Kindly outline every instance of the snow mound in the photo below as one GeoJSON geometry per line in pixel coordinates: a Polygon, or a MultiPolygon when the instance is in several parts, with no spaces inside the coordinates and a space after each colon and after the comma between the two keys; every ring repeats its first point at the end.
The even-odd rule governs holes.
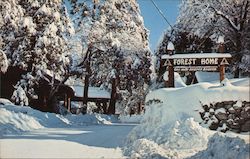
{"type": "MultiPolygon", "coordinates": [[[[214,138],[212,137],[215,132],[201,126],[202,119],[199,113],[202,108],[202,104],[207,104],[226,101],[249,101],[249,88],[240,86],[240,87],[231,85],[229,80],[224,80],[220,86],[220,84],[202,83],[181,88],[165,88],[154,91],[147,95],[146,100],[146,111],[140,124],[133,129],[128,136],[126,141],[128,146],[124,151],[126,155],[133,157],[133,153],[141,155],[142,159],[145,155],[144,152],[140,151],[140,144],[146,140],[150,141],[151,147],[160,147],[164,153],[160,152],[156,152],[153,148],[148,150],[147,154],[153,158],[151,155],[156,153],[166,158],[172,158],[171,156],[175,151],[178,156],[174,156],[173,158],[185,158],[193,155],[198,152],[206,149],[210,138],[210,144],[214,138]],[[172,154],[168,154],[171,149],[172,154]]],[[[232,147],[237,145],[232,138],[233,142],[227,144],[232,147]]],[[[221,149],[221,153],[229,151],[228,149],[221,149]]],[[[246,145],[244,142],[242,145],[246,145]]],[[[214,144],[219,144],[219,142],[214,144]]]]}
{"type": "Polygon", "coordinates": [[[141,139],[137,140],[131,145],[127,147],[128,148],[124,150],[124,154],[127,156],[129,156],[132,158],[138,158],[157,159],[168,158],[172,158],[178,156],[177,153],[174,152],[169,150],[170,151],[167,151],[161,147],[161,146],[150,140],[144,139],[141,139]]]}
{"type": "MultiPolygon", "coordinates": [[[[175,83],[175,88],[184,87],[186,87],[187,86],[182,79],[179,73],[175,72],[174,73],[174,81],[175,79],[174,83],[175,81],[174,85],[175,83]]],[[[163,79],[166,81],[168,81],[168,71],[166,71],[163,75],[163,79]]]]}
{"type": "MultiPolygon", "coordinates": [[[[206,82],[215,83],[213,84],[217,83],[216,84],[220,83],[219,78],[219,73],[217,72],[203,72],[197,71],[195,74],[196,77],[199,83],[206,82]]],[[[250,80],[249,78],[233,78],[231,74],[225,74],[226,78],[228,78],[232,85],[237,86],[249,86],[250,80]]]]}
{"type": "Polygon", "coordinates": [[[9,100],[4,98],[0,98],[0,105],[13,105],[13,103],[9,100]]]}
{"type": "Polygon", "coordinates": [[[218,84],[206,83],[201,83],[181,88],[164,88],[154,91],[147,95],[146,99],[146,103],[150,103],[150,101],[154,101],[156,100],[162,102],[162,105],[149,105],[146,109],[150,111],[155,109],[156,113],[155,115],[158,116],[162,113],[162,117],[165,122],[174,122],[179,120],[183,118],[187,118],[192,117],[198,122],[202,122],[199,113],[202,109],[202,105],[226,101],[250,101],[249,96],[249,86],[237,86],[231,85],[229,81],[225,80],[222,85],[218,84]]]}
{"type": "Polygon", "coordinates": [[[112,124],[112,121],[118,120],[115,117],[111,116],[104,115],[98,114],[76,115],[74,115],[70,114],[65,116],[57,114],[51,113],[46,113],[35,110],[30,107],[17,106],[13,105],[0,105],[0,131],[1,131],[0,135],[12,134],[16,134],[20,133],[24,131],[29,131],[37,129],[46,128],[44,127],[50,128],[57,127],[61,128],[62,127],[78,127],[83,125],[104,124],[112,124]]]}
{"type": "Polygon", "coordinates": [[[199,125],[199,123],[195,122],[193,118],[188,118],[188,119],[182,122],[176,121],[177,122],[173,125],[175,126],[170,127],[168,131],[165,135],[163,133],[160,140],[158,137],[158,142],[160,142],[164,141],[164,147],[174,149],[188,149],[191,147],[197,149],[198,149],[208,142],[208,138],[210,134],[211,136],[211,132],[207,131],[208,130],[204,128],[199,125]]]}
{"type": "Polygon", "coordinates": [[[151,119],[149,119],[147,114],[144,119],[148,119],[150,120],[143,121],[141,125],[139,125],[133,129],[130,133],[127,138],[127,142],[129,146],[125,150],[125,155],[132,156],[137,153],[141,155],[140,157],[144,158],[145,155],[144,152],[152,158],[155,158],[150,155],[155,156],[157,154],[169,158],[171,156],[176,156],[173,158],[180,158],[184,152],[186,156],[188,154],[190,155],[201,150],[205,149],[208,142],[208,138],[214,133],[207,129],[200,126],[199,123],[195,122],[193,118],[189,118],[185,120],[181,121],[176,121],[175,123],[169,124],[166,122],[157,120],[153,120],[153,115],[151,119]],[[151,147],[151,150],[146,150],[137,144],[140,144],[147,147],[151,147]],[[147,141],[144,140],[149,140],[146,145],[142,143],[147,141]],[[141,149],[144,149],[143,153],[141,149]],[[160,151],[154,151],[158,149],[160,151]]]}
{"type": "Polygon", "coordinates": [[[7,110],[8,109],[1,108],[0,111],[1,116],[0,117],[0,128],[1,134],[11,134],[13,133],[17,134],[21,132],[22,131],[28,131],[36,129],[44,128],[35,118],[26,114],[22,112],[15,112],[7,110]]]}
{"type": "Polygon", "coordinates": [[[226,159],[234,158],[241,159],[245,159],[249,158],[250,150],[250,144],[246,144],[245,141],[237,137],[235,138],[225,136],[218,133],[217,133],[209,139],[208,146],[206,150],[202,151],[191,157],[189,158],[192,159],[198,159],[202,158],[211,159],[221,159],[223,152],[223,158],[226,159]]]}

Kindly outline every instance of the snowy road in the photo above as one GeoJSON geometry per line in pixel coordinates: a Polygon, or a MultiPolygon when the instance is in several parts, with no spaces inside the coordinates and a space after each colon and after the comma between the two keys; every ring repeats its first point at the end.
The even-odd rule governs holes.
{"type": "Polygon", "coordinates": [[[75,128],[50,128],[42,129],[30,132],[20,135],[4,136],[0,141],[1,158],[64,158],[119,158],[123,157],[122,152],[120,148],[123,144],[124,139],[131,130],[135,125],[133,124],[122,124],[118,124],[106,125],[98,125],[86,126],[75,128]]]}

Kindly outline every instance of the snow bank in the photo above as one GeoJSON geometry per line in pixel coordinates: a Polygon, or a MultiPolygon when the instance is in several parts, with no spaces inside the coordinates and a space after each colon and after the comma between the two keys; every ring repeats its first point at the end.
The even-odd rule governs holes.
{"type": "MultiPolygon", "coordinates": [[[[226,142],[228,137],[227,136],[217,137],[213,135],[215,132],[203,127],[199,124],[202,120],[199,113],[202,108],[202,104],[207,104],[225,101],[249,101],[249,87],[243,87],[233,86],[228,80],[224,80],[221,84],[202,83],[181,88],[165,88],[154,91],[147,95],[146,100],[147,105],[145,114],[140,124],[131,131],[126,141],[128,146],[124,148],[124,154],[131,157],[154,158],[184,158],[189,157],[200,151],[204,150],[204,153],[208,153],[212,147],[220,147],[221,142],[213,142],[214,138],[218,138],[225,143],[221,144],[227,144],[228,148],[220,149],[222,154],[226,153],[235,146],[239,145],[239,142],[237,138],[232,138],[232,142],[226,142]]],[[[247,153],[245,147],[248,145],[244,142],[242,142],[240,148],[238,149],[241,154],[247,153]]],[[[214,153],[218,153],[219,157],[219,151],[213,149],[214,153]]],[[[197,158],[207,158],[203,156],[197,158]]]]}
{"type": "Polygon", "coordinates": [[[21,132],[22,131],[28,131],[36,129],[44,128],[34,117],[27,115],[23,112],[16,112],[10,111],[6,109],[2,108],[0,108],[0,129],[1,134],[10,134],[14,133],[17,134],[21,132]]]}
{"type": "MultiPolygon", "coordinates": [[[[216,84],[219,84],[220,83],[219,79],[220,77],[219,72],[203,72],[197,71],[195,74],[197,79],[199,83],[204,82],[208,82],[216,84]]],[[[249,86],[250,80],[249,78],[233,78],[231,74],[225,74],[226,78],[228,78],[232,85],[237,86],[249,86]]]]}
{"type": "MultiPolygon", "coordinates": [[[[179,74],[180,73],[174,72],[175,88],[184,87],[188,86],[184,83],[184,82],[179,74]]],[[[166,71],[163,75],[163,79],[166,81],[168,81],[168,71],[166,71]]]]}
{"type": "Polygon", "coordinates": [[[4,98],[0,98],[0,105],[13,105],[13,103],[9,100],[4,98]]]}
{"type": "Polygon", "coordinates": [[[105,115],[96,114],[78,115],[74,115],[70,114],[66,116],[63,116],[58,114],[50,113],[46,113],[35,110],[29,107],[25,107],[12,105],[0,105],[0,131],[1,131],[0,135],[11,134],[16,134],[20,133],[24,131],[29,131],[46,127],[48,128],[57,127],[61,127],[78,126],[96,124],[112,124],[112,121],[118,120],[114,117],[105,115]]]}
{"type": "Polygon", "coordinates": [[[154,156],[160,156],[170,158],[179,158],[186,157],[191,155],[195,152],[205,149],[208,141],[209,136],[210,136],[214,133],[207,129],[202,127],[196,122],[195,122],[193,118],[189,118],[185,120],[181,121],[177,121],[173,123],[169,124],[164,124],[162,119],[161,121],[160,117],[156,118],[152,114],[150,120],[148,117],[149,114],[145,114],[145,118],[141,122],[142,124],[136,127],[132,130],[128,136],[127,141],[128,146],[125,148],[124,152],[127,156],[143,158],[146,156],[146,158],[154,158],[154,156]],[[163,122],[161,124],[158,122],[163,122]]]}
{"type": "Polygon", "coordinates": [[[192,159],[199,159],[203,158],[210,159],[221,159],[223,153],[223,158],[227,159],[234,158],[241,159],[245,159],[249,158],[250,150],[250,144],[246,144],[245,141],[239,138],[236,138],[228,137],[224,135],[218,133],[211,137],[208,143],[208,146],[206,150],[202,151],[191,157],[189,158],[192,159]]]}
{"type": "Polygon", "coordinates": [[[202,109],[201,104],[203,105],[213,103],[225,101],[249,101],[249,88],[244,86],[235,86],[231,85],[229,81],[226,80],[220,85],[208,83],[201,83],[181,88],[164,88],[154,91],[147,95],[146,99],[146,103],[152,101],[157,100],[163,103],[160,105],[150,105],[147,109],[152,112],[152,110],[157,111],[155,115],[163,114],[163,120],[169,122],[177,121],[183,118],[194,117],[195,121],[202,122],[198,111],[202,109]]]}

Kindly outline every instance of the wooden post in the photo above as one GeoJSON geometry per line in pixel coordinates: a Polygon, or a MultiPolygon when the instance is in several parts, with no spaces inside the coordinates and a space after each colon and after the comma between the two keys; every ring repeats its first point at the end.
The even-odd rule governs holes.
{"type": "Polygon", "coordinates": [[[115,114],[115,110],[116,98],[116,92],[117,94],[116,89],[116,78],[112,78],[112,85],[111,96],[110,103],[108,109],[108,114],[115,114]]]}
{"type": "Polygon", "coordinates": [[[138,105],[138,114],[141,114],[142,110],[142,102],[139,102],[138,105]]]}
{"type": "MultiPolygon", "coordinates": [[[[220,64],[219,68],[220,76],[220,82],[222,82],[225,78],[225,65],[224,64],[220,64]]],[[[222,41],[219,45],[219,51],[220,53],[224,53],[225,49],[224,41],[223,43],[222,41]]]]}
{"type": "Polygon", "coordinates": [[[87,75],[85,76],[84,85],[83,98],[83,105],[87,105],[88,97],[88,91],[89,79],[89,75],[87,75]]]}
{"type": "Polygon", "coordinates": [[[220,76],[220,82],[222,82],[225,78],[225,65],[221,65],[219,66],[220,76]]]}
{"type": "Polygon", "coordinates": [[[175,87],[174,84],[174,69],[173,64],[172,66],[168,66],[168,87],[175,87]]]}
{"type": "Polygon", "coordinates": [[[67,108],[67,94],[64,94],[64,107],[67,108]]]}
{"type": "Polygon", "coordinates": [[[67,108],[70,113],[71,109],[71,98],[69,98],[71,97],[67,98],[67,108]]]}
{"type": "Polygon", "coordinates": [[[104,112],[102,113],[107,114],[107,102],[105,100],[103,103],[103,110],[104,112]]]}

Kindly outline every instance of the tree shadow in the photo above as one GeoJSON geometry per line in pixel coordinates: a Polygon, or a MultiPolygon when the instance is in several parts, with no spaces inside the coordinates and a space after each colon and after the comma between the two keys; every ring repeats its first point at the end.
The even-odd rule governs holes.
{"type": "Polygon", "coordinates": [[[134,128],[136,124],[115,124],[111,125],[95,125],[80,127],[57,128],[50,128],[40,129],[16,135],[6,135],[2,136],[2,139],[18,139],[49,140],[64,140],[72,142],[75,142],[83,145],[99,147],[106,148],[113,148],[122,147],[125,139],[129,132],[134,128]]]}

